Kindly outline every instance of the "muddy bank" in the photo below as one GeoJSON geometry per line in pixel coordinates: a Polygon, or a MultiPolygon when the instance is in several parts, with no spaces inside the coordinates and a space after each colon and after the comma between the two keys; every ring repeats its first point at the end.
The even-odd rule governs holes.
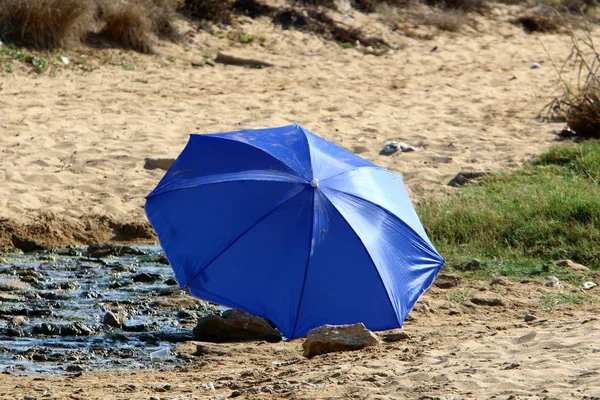
{"type": "Polygon", "coordinates": [[[104,216],[87,216],[75,220],[61,218],[51,214],[43,214],[29,221],[18,221],[11,219],[0,219],[0,252],[5,252],[17,249],[25,252],[29,252],[73,245],[86,245],[94,243],[115,242],[123,242],[153,244],[157,241],[154,230],[147,221],[123,221],[104,216]]]}

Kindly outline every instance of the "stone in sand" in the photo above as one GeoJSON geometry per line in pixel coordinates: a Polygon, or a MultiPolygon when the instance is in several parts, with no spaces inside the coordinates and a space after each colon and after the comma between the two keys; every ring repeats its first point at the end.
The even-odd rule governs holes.
{"type": "Polygon", "coordinates": [[[317,355],[334,352],[358,350],[365,347],[378,345],[380,341],[374,334],[365,327],[363,323],[359,323],[351,325],[325,325],[314,329],[309,332],[305,341],[303,344],[304,354],[307,358],[311,358],[317,355]]]}
{"type": "Polygon", "coordinates": [[[577,271],[587,271],[590,269],[589,268],[581,264],[576,263],[571,260],[567,259],[565,260],[561,260],[556,262],[556,266],[566,267],[567,268],[577,271]]]}
{"type": "Polygon", "coordinates": [[[228,310],[221,316],[213,315],[209,315],[199,320],[197,326],[193,329],[193,333],[196,340],[202,341],[219,343],[235,341],[254,340],[265,340],[268,342],[278,342],[282,340],[282,335],[270,322],[263,318],[249,314],[239,310],[228,310]]]}
{"type": "Polygon", "coordinates": [[[107,312],[106,312],[103,318],[103,324],[116,328],[121,328],[122,324],[122,319],[117,316],[117,315],[110,311],[109,311],[107,312]]]}

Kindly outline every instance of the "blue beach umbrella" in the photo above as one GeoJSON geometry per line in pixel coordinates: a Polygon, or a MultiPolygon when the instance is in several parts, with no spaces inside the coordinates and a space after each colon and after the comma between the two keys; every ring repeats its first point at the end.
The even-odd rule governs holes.
{"type": "Polygon", "coordinates": [[[371,331],[399,328],[419,296],[429,287],[444,261],[431,244],[405,190],[401,177],[325,140],[297,125],[205,135],[191,135],[188,144],[157,186],[147,197],[146,211],[181,287],[188,287],[191,294],[201,299],[242,310],[269,319],[288,339],[303,336],[311,329],[326,324],[348,324],[363,322],[371,331]]]}

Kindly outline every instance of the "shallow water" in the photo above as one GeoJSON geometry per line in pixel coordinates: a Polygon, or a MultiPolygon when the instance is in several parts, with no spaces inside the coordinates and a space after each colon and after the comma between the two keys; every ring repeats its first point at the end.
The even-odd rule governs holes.
{"type": "Polygon", "coordinates": [[[194,301],[176,284],[171,267],[162,261],[160,247],[135,247],[146,254],[98,259],[85,257],[86,249],[72,249],[49,253],[0,256],[0,372],[20,374],[39,373],[59,373],[120,368],[164,368],[169,366],[184,365],[192,360],[177,358],[172,353],[168,359],[152,362],[149,354],[162,348],[174,349],[178,342],[191,339],[191,330],[197,317],[204,315],[209,311],[205,303],[194,301]],[[126,315],[123,329],[110,327],[102,323],[107,310],[126,315]]]}

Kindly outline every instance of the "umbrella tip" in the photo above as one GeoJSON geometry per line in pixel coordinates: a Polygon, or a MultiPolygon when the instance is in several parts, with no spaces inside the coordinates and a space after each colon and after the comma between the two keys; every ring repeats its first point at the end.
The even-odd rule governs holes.
{"type": "Polygon", "coordinates": [[[313,178],[311,182],[310,183],[313,188],[318,188],[319,184],[319,180],[317,178],[313,178]]]}

